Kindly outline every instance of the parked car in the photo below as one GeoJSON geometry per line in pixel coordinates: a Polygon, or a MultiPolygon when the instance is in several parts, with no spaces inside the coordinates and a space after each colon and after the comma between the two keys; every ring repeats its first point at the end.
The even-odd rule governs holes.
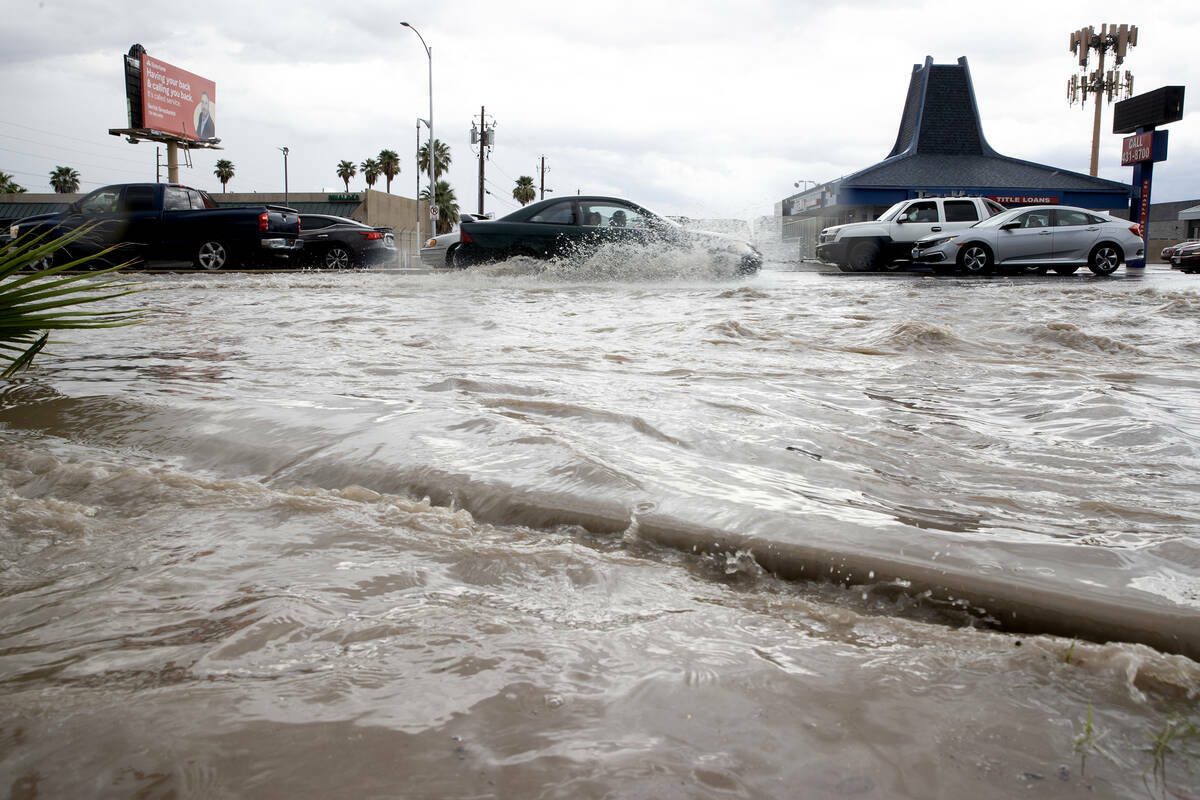
{"type": "MultiPolygon", "coordinates": [[[[452,231],[430,238],[422,248],[420,254],[422,264],[429,267],[438,268],[445,268],[454,267],[454,257],[460,241],[460,227],[455,227],[452,231]]],[[[464,222],[485,221],[489,218],[485,215],[468,214],[459,212],[459,226],[464,222]]]]}
{"type": "Polygon", "coordinates": [[[1171,268],[1176,269],[1188,274],[1200,272],[1200,241],[1178,247],[1171,257],[1171,268]]]}
{"type": "Polygon", "coordinates": [[[833,264],[843,271],[855,272],[908,267],[914,242],[933,233],[947,233],[969,227],[979,221],[1005,211],[1005,207],[986,197],[958,196],[910,199],[896,203],[875,220],[849,223],[825,228],[820,232],[816,254],[819,260],[833,264]]]}
{"type": "Polygon", "coordinates": [[[304,253],[302,261],[305,265],[329,269],[343,269],[374,266],[393,263],[396,257],[393,229],[372,227],[350,218],[330,215],[312,214],[300,214],[300,237],[304,243],[304,253]]]}
{"type": "Polygon", "coordinates": [[[737,271],[743,274],[757,272],[762,264],[762,255],[748,243],[731,237],[690,230],[627,200],[600,196],[575,196],[535,202],[495,221],[462,223],[460,227],[460,240],[453,256],[454,265],[464,266],[504,260],[516,256],[539,258],[567,257],[586,254],[607,243],[628,242],[648,247],[677,249],[701,247],[718,256],[729,257],[737,271]]]}
{"type": "Polygon", "coordinates": [[[87,232],[56,253],[54,260],[60,263],[93,254],[117,244],[120,248],[109,260],[134,260],[149,266],[192,266],[212,270],[285,259],[301,249],[298,211],[281,206],[219,207],[207,193],[178,184],[117,184],[98,189],[74,202],[63,212],[23,218],[10,225],[11,240],[30,233],[55,237],[86,227],[87,232]]]}
{"type": "Polygon", "coordinates": [[[914,262],[931,265],[938,272],[960,271],[971,274],[989,273],[998,268],[1033,273],[1044,272],[1049,268],[1062,275],[1073,274],[1080,266],[1087,266],[1097,275],[1110,275],[1128,258],[1141,258],[1144,254],[1141,226],[1091,210],[1067,206],[1027,206],[1012,209],[983,220],[968,228],[949,234],[934,234],[920,239],[911,251],[914,262]]]}
{"type": "Polygon", "coordinates": [[[1160,255],[1163,262],[1170,263],[1173,255],[1182,248],[1192,245],[1200,243],[1196,240],[1188,240],[1162,249],[1160,255]]]}

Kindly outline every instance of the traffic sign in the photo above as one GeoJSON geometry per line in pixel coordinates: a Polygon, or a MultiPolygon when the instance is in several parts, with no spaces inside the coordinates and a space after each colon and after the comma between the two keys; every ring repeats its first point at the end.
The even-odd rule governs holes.
{"type": "Polygon", "coordinates": [[[436,219],[439,215],[439,207],[436,205],[431,205],[429,208],[429,214],[431,218],[436,219]]]}

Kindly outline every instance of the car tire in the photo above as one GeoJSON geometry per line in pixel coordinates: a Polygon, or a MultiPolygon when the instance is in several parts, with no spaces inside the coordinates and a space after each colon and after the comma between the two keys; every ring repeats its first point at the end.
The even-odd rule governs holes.
{"type": "Polygon", "coordinates": [[[987,245],[977,242],[965,244],[960,250],[957,259],[959,269],[965,273],[975,275],[991,273],[994,265],[994,255],[987,245]]]}
{"type": "Polygon", "coordinates": [[[1057,266],[1053,267],[1053,271],[1060,276],[1069,276],[1074,274],[1079,269],[1079,265],[1071,265],[1069,266],[1057,266]]]}
{"type": "Polygon", "coordinates": [[[460,246],[454,243],[447,251],[446,258],[446,265],[448,268],[461,269],[466,269],[468,265],[465,260],[459,257],[459,252],[460,246]]]}
{"type": "Polygon", "coordinates": [[[231,264],[229,251],[225,244],[218,240],[208,240],[201,243],[196,249],[194,262],[197,267],[208,271],[214,271],[223,269],[231,264]]]}
{"type": "Polygon", "coordinates": [[[1117,245],[1109,243],[1101,243],[1093,248],[1088,259],[1088,267],[1095,274],[1101,276],[1110,275],[1118,269],[1123,260],[1123,254],[1117,245]]]}
{"type": "Polygon", "coordinates": [[[325,250],[322,256],[322,266],[326,269],[337,269],[342,270],[351,268],[354,264],[355,259],[350,250],[345,247],[338,245],[334,245],[325,250]]]}
{"type": "Polygon", "coordinates": [[[857,243],[850,251],[847,265],[848,271],[857,272],[867,272],[876,269],[880,248],[877,242],[870,241],[857,243]]]}

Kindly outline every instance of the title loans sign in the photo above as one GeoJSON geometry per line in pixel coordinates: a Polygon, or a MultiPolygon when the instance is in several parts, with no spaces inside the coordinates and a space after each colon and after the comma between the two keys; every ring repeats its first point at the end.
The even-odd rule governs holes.
{"type": "Polygon", "coordinates": [[[215,107],[216,97],[214,82],[143,54],[141,72],[144,127],[176,134],[191,139],[203,141],[216,137],[215,107]]]}

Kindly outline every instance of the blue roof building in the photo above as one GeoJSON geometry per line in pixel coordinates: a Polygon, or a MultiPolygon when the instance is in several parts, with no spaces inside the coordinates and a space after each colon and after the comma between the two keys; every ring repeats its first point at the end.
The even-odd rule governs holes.
{"type": "Polygon", "coordinates": [[[956,64],[934,64],[931,56],[922,64],[914,65],[900,125],[893,149],[883,161],[838,179],[785,198],[776,210],[784,217],[784,238],[805,238],[809,228],[873,218],[897,201],[924,196],[983,195],[1009,206],[1044,203],[1074,205],[1095,209],[1127,209],[1130,197],[1130,185],[998,154],[985,140],[966,57],[959,58],[956,64]]]}

